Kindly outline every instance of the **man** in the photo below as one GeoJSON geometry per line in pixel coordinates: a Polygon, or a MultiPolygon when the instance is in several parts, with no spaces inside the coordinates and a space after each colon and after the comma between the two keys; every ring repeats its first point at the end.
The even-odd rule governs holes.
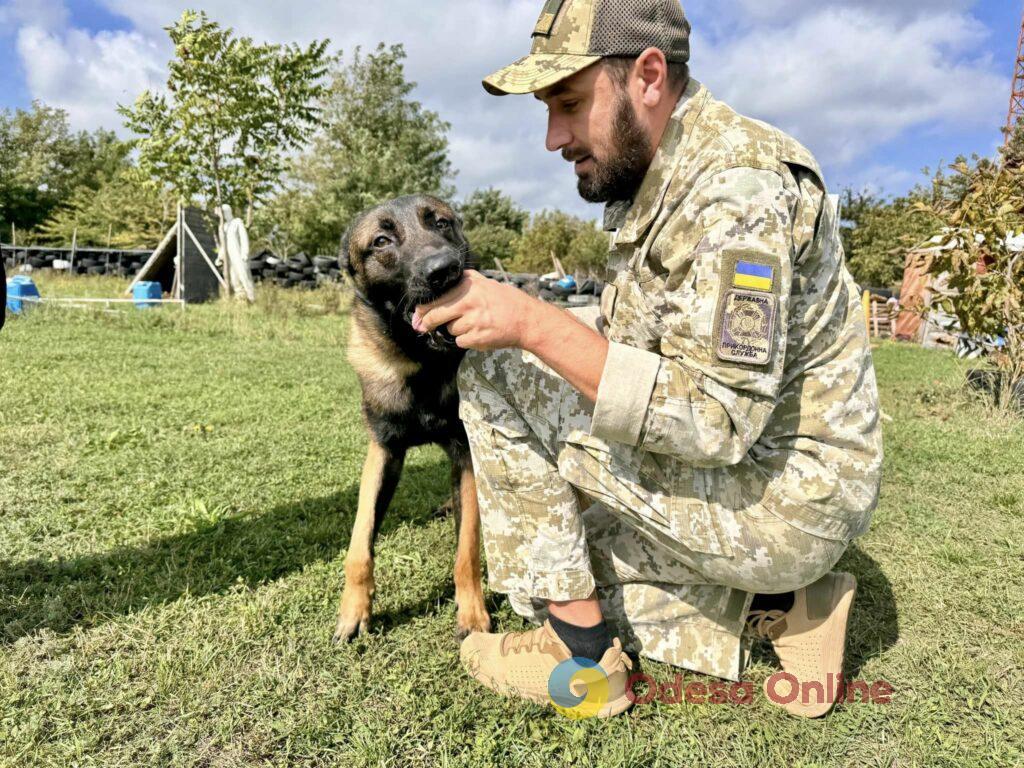
{"type": "MultiPolygon", "coordinates": [[[[534,31],[532,53],[483,81],[491,94],[532,93],[548,107],[547,147],[574,164],[581,196],[605,204],[613,282],[602,295],[600,318],[591,328],[578,318],[474,272],[441,301],[418,308],[413,322],[424,332],[445,325],[469,353],[460,371],[461,407],[477,471],[489,584],[541,627],[526,633],[472,634],[462,644],[461,659],[475,679],[501,693],[547,702],[550,673],[569,657],[597,662],[608,682],[602,717],[628,709],[625,687],[631,665],[622,645],[658,660],[728,679],[740,679],[751,634],[770,638],[784,668],[802,687],[785,706],[796,715],[823,716],[832,703],[803,683],[821,683],[840,673],[855,579],[831,570],[852,539],[865,532],[878,497],[881,451],[876,384],[857,290],[844,264],[836,213],[814,157],[794,140],[766,124],[740,116],[688,76],[689,25],[677,0],[548,0],[534,31]]],[[[783,685],[772,693],[791,699],[783,685]]]]}

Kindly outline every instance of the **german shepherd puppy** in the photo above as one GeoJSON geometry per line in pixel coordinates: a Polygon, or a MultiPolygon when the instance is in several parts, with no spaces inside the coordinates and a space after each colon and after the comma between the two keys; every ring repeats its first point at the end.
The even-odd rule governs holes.
{"type": "Polygon", "coordinates": [[[457,371],[464,354],[446,331],[422,335],[412,328],[411,321],[416,305],[434,301],[461,281],[464,269],[476,266],[459,217],[447,203],[433,197],[419,195],[398,198],[360,214],[343,238],[339,262],[355,287],[348,355],[362,386],[362,408],[369,434],[369,448],[362,473],[356,518],[345,565],[345,584],[333,641],[348,640],[368,630],[374,587],[374,543],[378,529],[395,490],[408,448],[433,443],[441,446],[451,461],[452,504],[456,523],[457,550],[454,574],[458,637],[491,628],[483,598],[479,552],[480,527],[477,494],[467,436],[458,415],[457,371]]]}

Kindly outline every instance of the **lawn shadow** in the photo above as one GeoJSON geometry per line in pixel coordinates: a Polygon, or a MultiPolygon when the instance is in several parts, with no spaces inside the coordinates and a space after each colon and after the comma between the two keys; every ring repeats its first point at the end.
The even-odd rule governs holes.
{"type": "MultiPolygon", "coordinates": [[[[860,672],[866,663],[896,644],[899,636],[899,617],[890,581],[874,559],[854,542],[847,550],[835,568],[853,573],[857,580],[857,589],[848,627],[844,675],[849,680],[859,679],[860,672]]],[[[766,643],[754,645],[753,654],[754,660],[766,661],[775,666],[779,665],[777,659],[766,643]]]]}
{"type": "MultiPolygon", "coordinates": [[[[117,548],[103,553],[63,560],[34,560],[18,563],[0,560],[0,646],[41,630],[64,633],[78,626],[95,626],[117,615],[127,615],[150,606],[171,603],[184,595],[197,596],[223,593],[240,584],[252,588],[297,571],[311,563],[333,560],[348,544],[358,499],[358,480],[336,494],[286,503],[267,512],[229,518],[197,526],[193,531],[160,539],[146,546],[117,548]]],[[[396,497],[382,523],[381,537],[402,525],[424,525],[438,516],[437,507],[418,501],[425,496],[441,503],[449,494],[447,461],[441,460],[405,468],[396,497]]],[[[375,616],[377,627],[390,628],[426,611],[454,589],[450,581],[439,582],[428,597],[414,604],[375,616]]],[[[339,563],[337,588],[339,597],[343,572],[339,563]]],[[[456,544],[453,531],[452,548],[453,562],[456,544]]],[[[328,638],[334,625],[323,630],[328,638]]]]}

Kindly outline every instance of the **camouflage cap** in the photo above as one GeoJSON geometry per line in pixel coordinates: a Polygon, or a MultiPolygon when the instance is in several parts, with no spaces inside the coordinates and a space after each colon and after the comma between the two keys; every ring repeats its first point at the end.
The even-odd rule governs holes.
{"type": "Polygon", "coordinates": [[[493,95],[524,94],[542,90],[578,72],[605,57],[635,57],[651,46],[662,50],[669,61],[686,63],[689,59],[690,50],[689,41],[690,27],[679,0],[546,0],[533,33],[533,46],[530,54],[486,78],[483,82],[484,88],[493,95]]]}

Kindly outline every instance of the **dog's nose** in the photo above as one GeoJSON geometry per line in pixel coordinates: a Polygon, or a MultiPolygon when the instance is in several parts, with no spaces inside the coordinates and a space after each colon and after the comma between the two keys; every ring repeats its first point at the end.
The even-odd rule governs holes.
{"type": "Polygon", "coordinates": [[[450,253],[442,253],[428,257],[424,262],[422,273],[427,284],[434,290],[440,290],[451,284],[459,275],[461,271],[461,263],[455,255],[450,253]]]}

